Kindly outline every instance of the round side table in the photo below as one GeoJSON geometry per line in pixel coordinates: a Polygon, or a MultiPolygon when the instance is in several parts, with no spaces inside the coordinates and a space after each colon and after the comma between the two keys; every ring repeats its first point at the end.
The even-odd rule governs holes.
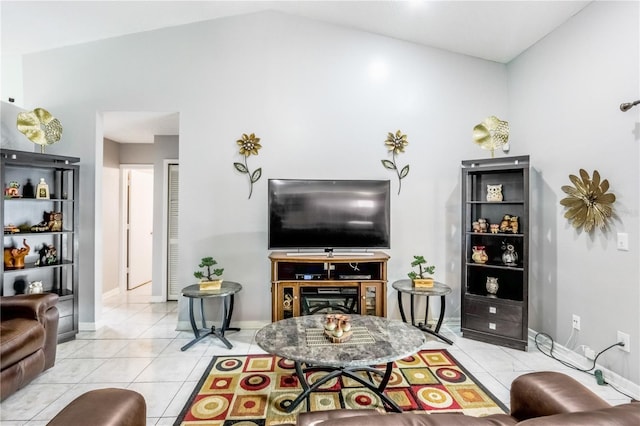
{"type": "Polygon", "coordinates": [[[236,282],[230,281],[223,281],[220,289],[210,290],[200,290],[199,284],[190,285],[182,289],[182,296],[189,298],[189,318],[195,338],[180,349],[184,351],[208,335],[213,335],[220,339],[230,350],[234,346],[225,338],[225,331],[239,331],[239,328],[230,328],[229,326],[233,312],[234,300],[234,295],[242,290],[242,285],[236,282]],[[213,327],[207,329],[204,313],[204,300],[210,298],[222,298],[222,320],[220,328],[213,327]],[[195,299],[199,299],[202,325],[203,329],[199,329],[195,321],[193,304],[195,299]]]}
{"type": "Polygon", "coordinates": [[[398,305],[403,322],[407,322],[403,306],[402,293],[406,293],[410,294],[410,306],[411,324],[419,329],[440,339],[451,345],[452,341],[439,333],[443,321],[445,310],[445,296],[451,293],[452,289],[448,286],[440,282],[435,281],[433,287],[414,287],[411,279],[404,279],[393,282],[392,287],[398,291],[398,305]],[[440,296],[440,312],[438,320],[434,329],[430,328],[427,324],[428,313],[429,309],[429,296],[440,296]],[[414,310],[414,296],[426,296],[425,322],[416,324],[414,310]]]}

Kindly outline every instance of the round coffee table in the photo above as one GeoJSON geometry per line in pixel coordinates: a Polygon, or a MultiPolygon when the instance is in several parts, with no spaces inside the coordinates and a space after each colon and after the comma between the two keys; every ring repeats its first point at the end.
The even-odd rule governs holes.
{"type": "Polygon", "coordinates": [[[331,343],[323,334],[323,326],[326,315],[310,315],[281,320],[270,324],[259,330],[255,337],[257,345],[268,353],[294,361],[297,376],[304,390],[287,409],[289,413],[315,390],[328,381],[341,375],[348,377],[360,383],[378,395],[381,399],[392,411],[401,412],[400,407],[383,393],[391,376],[394,361],[407,357],[416,353],[426,341],[424,335],[417,329],[401,321],[372,316],[350,315],[353,334],[351,340],[343,343],[331,343]],[[307,383],[305,371],[330,371],[327,375],[312,384],[307,383]],[[358,371],[366,371],[383,377],[378,385],[363,378],[358,371]],[[386,364],[384,372],[371,366],[386,364]],[[302,364],[307,365],[303,370],[302,364]]]}

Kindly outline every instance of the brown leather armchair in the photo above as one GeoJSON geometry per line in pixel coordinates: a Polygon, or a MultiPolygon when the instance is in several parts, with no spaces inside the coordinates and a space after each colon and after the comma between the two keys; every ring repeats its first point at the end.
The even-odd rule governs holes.
{"type": "Polygon", "coordinates": [[[535,372],[520,376],[512,383],[510,395],[511,414],[499,414],[476,418],[459,414],[428,414],[420,413],[382,414],[373,410],[342,410],[302,413],[297,420],[297,426],[384,426],[479,425],[496,426],[502,425],[553,426],[561,425],[566,426],[640,426],[640,402],[633,402],[616,406],[612,406],[571,377],[557,372],[535,372]]]}
{"type": "Polygon", "coordinates": [[[0,401],[4,399],[33,380],[39,374],[54,365],[56,356],[57,336],[59,313],[57,307],[58,295],[50,293],[22,295],[0,297],[0,401]]]}

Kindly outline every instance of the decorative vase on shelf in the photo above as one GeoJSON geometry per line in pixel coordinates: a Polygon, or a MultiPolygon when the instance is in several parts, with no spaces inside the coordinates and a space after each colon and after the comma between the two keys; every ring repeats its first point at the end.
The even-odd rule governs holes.
{"type": "Polygon", "coordinates": [[[475,263],[485,264],[488,260],[488,256],[485,250],[485,246],[473,246],[472,248],[473,252],[471,258],[475,263]]]}
{"type": "Polygon", "coordinates": [[[486,287],[488,294],[489,292],[488,297],[492,297],[495,298],[499,288],[498,279],[497,277],[487,277],[486,283],[486,287]]]}
{"type": "Polygon", "coordinates": [[[36,191],[36,198],[39,199],[49,199],[50,197],[49,187],[44,178],[40,178],[40,181],[37,186],[36,191]]]}

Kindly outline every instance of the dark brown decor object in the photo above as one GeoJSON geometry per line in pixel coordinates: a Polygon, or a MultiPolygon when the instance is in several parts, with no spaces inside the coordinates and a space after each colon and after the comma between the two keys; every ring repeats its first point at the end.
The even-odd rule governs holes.
{"type": "Polygon", "coordinates": [[[607,226],[607,222],[612,215],[613,211],[612,205],[616,199],[615,195],[611,193],[606,193],[609,189],[609,183],[607,179],[602,180],[598,171],[594,170],[592,178],[583,168],[579,170],[580,177],[573,175],[568,176],[574,186],[566,185],[560,188],[569,196],[559,201],[567,210],[564,215],[576,229],[583,227],[586,232],[590,232],[596,227],[604,230],[607,226]]]}

